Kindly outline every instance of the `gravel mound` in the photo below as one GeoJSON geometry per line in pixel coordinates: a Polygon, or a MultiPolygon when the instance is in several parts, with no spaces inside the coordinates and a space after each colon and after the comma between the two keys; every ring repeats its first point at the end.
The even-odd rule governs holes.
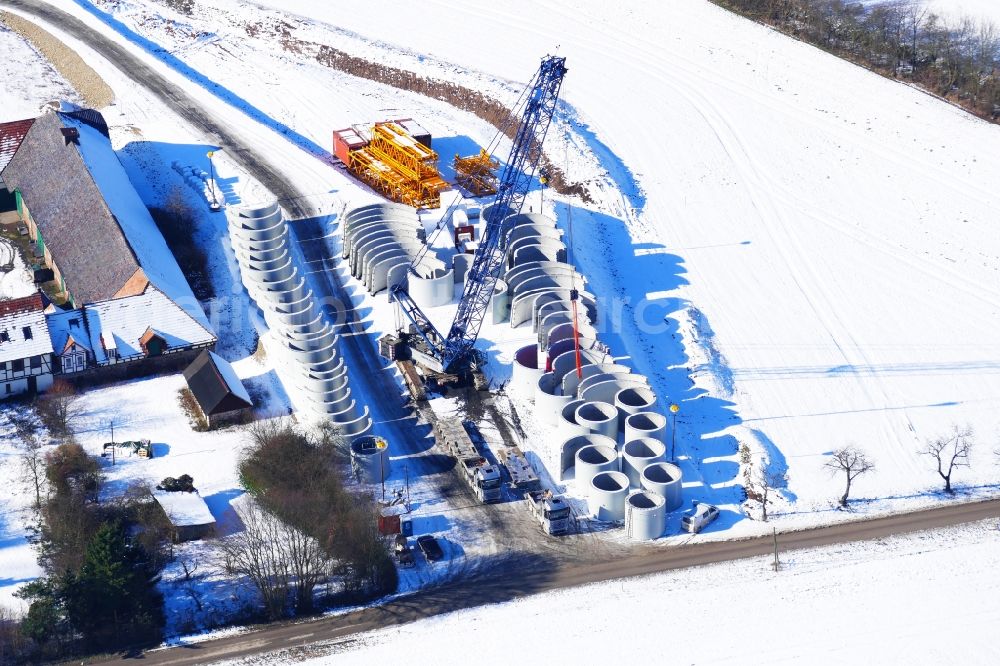
{"type": "Polygon", "coordinates": [[[95,109],[103,109],[114,101],[114,93],[104,80],[74,51],[47,31],[20,16],[7,12],[0,11],[0,21],[31,43],[76,90],[88,106],[95,109]]]}

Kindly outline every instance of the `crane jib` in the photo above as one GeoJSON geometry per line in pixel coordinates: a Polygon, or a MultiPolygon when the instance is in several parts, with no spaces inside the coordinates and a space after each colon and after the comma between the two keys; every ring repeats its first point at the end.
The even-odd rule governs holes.
{"type": "Polygon", "coordinates": [[[444,368],[450,370],[468,361],[483,322],[503,267],[513,223],[512,218],[520,213],[542,154],[542,145],[554,114],[562,81],[566,71],[565,58],[546,56],[533,80],[533,87],[528,97],[494,201],[488,209],[480,243],[467,276],[463,292],[456,315],[444,341],[403,287],[395,287],[390,294],[424,338],[444,368]]]}

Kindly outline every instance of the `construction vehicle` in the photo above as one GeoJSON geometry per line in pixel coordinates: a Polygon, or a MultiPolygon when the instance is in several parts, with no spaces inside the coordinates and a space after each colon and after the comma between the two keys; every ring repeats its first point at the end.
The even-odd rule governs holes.
{"type": "Polygon", "coordinates": [[[490,464],[473,442],[464,426],[461,422],[445,419],[437,419],[433,424],[436,443],[445,451],[457,460],[457,466],[462,478],[482,503],[498,502],[502,501],[501,474],[499,466],[490,464]]]}
{"type": "Polygon", "coordinates": [[[501,475],[499,467],[491,464],[483,457],[461,459],[459,463],[463,476],[470,487],[482,503],[495,503],[502,501],[501,475]]]}
{"type": "Polygon", "coordinates": [[[390,289],[390,300],[396,302],[410,324],[407,331],[401,331],[399,343],[411,349],[413,358],[432,371],[467,376],[474,373],[478,362],[474,347],[504,265],[513,226],[511,221],[521,210],[542,156],[542,145],[556,108],[560,88],[566,71],[565,58],[547,56],[543,60],[525,96],[524,107],[495,199],[485,215],[484,226],[454,319],[447,336],[442,336],[409,294],[402,281],[390,289]]]}
{"type": "Polygon", "coordinates": [[[517,447],[509,447],[500,451],[498,458],[508,471],[511,479],[511,485],[518,490],[530,491],[539,489],[540,481],[535,471],[528,462],[522,451],[517,447]]]}
{"type": "Polygon", "coordinates": [[[549,490],[543,491],[529,491],[526,495],[526,500],[529,510],[540,524],[544,532],[551,535],[561,535],[569,532],[571,523],[571,509],[567,502],[560,497],[555,497],[549,490]]]}

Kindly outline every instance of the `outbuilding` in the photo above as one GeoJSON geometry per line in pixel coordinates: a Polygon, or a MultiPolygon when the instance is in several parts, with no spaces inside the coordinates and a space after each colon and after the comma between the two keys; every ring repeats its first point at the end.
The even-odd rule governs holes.
{"type": "Polygon", "coordinates": [[[175,543],[207,538],[214,535],[216,522],[205,501],[195,489],[189,492],[181,491],[170,492],[159,488],[153,491],[153,496],[170,521],[173,531],[172,538],[175,543]]]}
{"type": "Polygon", "coordinates": [[[237,422],[250,415],[253,405],[250,396],[230,364],[214,352],[205,350],[184,370],[183,375],[201,413],[210,428],[229,423],[237,422]]]}

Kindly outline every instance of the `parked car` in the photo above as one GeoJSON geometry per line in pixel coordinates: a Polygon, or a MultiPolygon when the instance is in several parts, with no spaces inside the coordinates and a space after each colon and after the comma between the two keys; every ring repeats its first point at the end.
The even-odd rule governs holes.
{"type": "Polygon", "coordinates": [[[720,512],[716,506],[710,504],[698,502],[697,500],[692,500],[693,511],[683,516],[681,520],[682,528],[686,531],[693,534],[699,532],[708,524],[717,518],[720,512]]]}
{"type": "Polygon", "coordinates": [[[426,559],[430,562],[438,561],[444,558],[444,553],[436,538],[432,535],[424,535],[417,538],[417,544],[426,559]]]}
{"type": "Polygon", "coordinates": [[[414,566],[415,562],[412,550],[409,545],[406,537],[401,534],[397,534],[395,538],[394,551],[400,567],[408,568],[414,566]]]}

